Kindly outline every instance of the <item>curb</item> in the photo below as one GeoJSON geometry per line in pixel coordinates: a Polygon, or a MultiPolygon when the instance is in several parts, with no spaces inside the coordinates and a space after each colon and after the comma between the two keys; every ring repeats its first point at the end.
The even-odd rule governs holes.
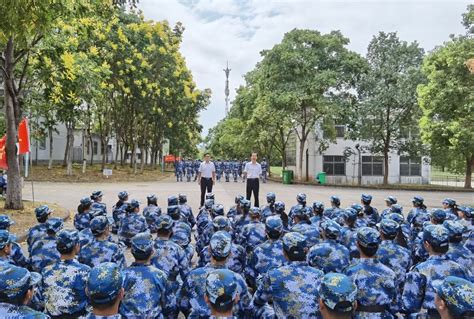
{"type": "MultiPolygon", "coordinates": [[[[24,242],[26,239],[28,235],[28,231],[25,232],[17,236],[17,238],[16,242],[19,243],[24,242]]],[[[63,219],[65,221],[69,220],[70,216],[71,218],[71,214],[70,210],[66,209],[65,208],[65,212],[63,216],[57,216],[63,219]]]]}

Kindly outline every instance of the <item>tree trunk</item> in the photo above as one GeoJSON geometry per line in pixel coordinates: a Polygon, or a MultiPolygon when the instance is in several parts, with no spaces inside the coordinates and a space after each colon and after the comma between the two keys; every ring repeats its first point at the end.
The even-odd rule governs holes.
{"type": "Polygon", "coordinates": [[[18,120],[20,115],[20,107],[17,95],[15,91],[14,72],[15,67],[14,62],[14,40],[10,37],[6,45],[4,53],[4,103],[6,122],[6,132],[7,136],[6,147],[6,152],[8,168],[8,184],[5,205],[5,209],[12,209],[19,210],[23,209],[21,179],[20,169],[16,149],[18,120]]]}
{"type": "Polygon", "coordinates": [[[465,181],[464,188],[468,189],[472,188],[472,170],[474,163],[474,155],[470,156],[472,157],[466,159],[466,164],[465,181]]]}
{"type": "Polygon", "coordinates": [[[105,141],[101,139],[102,158],[101,168],[102,172],[105,168],[106,161],[107,157],[107,150],[105,146],[105,141]]]}
{"type": "Polygon", "coordinates": [[[94,155],[94,146],[93,141],[92,134],[89,134],[88,137],[89,137],[90,153],[90,163],[91,167],[93,165],[94,155]]]}
{"type": "Polygon", "coordinates": [[[48,128],[49,144],[49,157],[48,168],[49,170],[52,169],[53,159],[53,128],[51,127],[48,128]]]}
{"type": "Polygon", "coordinates": [[[147,160],[147,153],[144,149],[143,147],[140,149],[141,153],[141,159],[140,168],[140,172],[143,173],[146,160],[147,160]]]}
{"type": "Polygon", "coordinates": [[[298,179],[301,180],[303,179],[303,159],[305,147],[305,143],[306,139],[302,139],[300,140],[299,151],[299,160],[298,175],[298,179]]]}
{"type": "Polygon", "coordinates": [[[69,177],[73,175],[73,169],[72,165],[73,159],[73,155],[74,135],[74,130],[73,126],[70,122],[67,126],[67,137],[68,141],[67,158],[67,164],[66,173],[69,177]]]}
{"type": "Polygon", "coordinates": [[[61,166],[66,167],[67,165],[67,160],[69,145],[69,139],[66,135],[66,145],[64,154],[63,165],[61,166]]]}
{"type": "Polygon", "coordinates": [[[389,166],[388,157],[389,159],[388,149],[384,149],[384,164],[383,181],[383,185],[387,185],[388,183],[389,166]]]}

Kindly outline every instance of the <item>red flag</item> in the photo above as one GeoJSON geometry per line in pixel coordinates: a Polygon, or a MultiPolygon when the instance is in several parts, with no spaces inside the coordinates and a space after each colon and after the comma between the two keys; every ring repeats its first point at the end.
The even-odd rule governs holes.
{"type": "Polygon", "coordinates": [[[19,147],[18,153],[21,154],[25,154],[30,152],[30,142],[29,133],[28,122],[27,118],[24,118],[20,123],[18,127],[18,139],[19,147]]]}
{"type": "Polygon", "coordinates": [[[4,169],[8,169],[7,159],[6,152],[6,134],[4,137],[0,139],[0,168],[4,169]]]}

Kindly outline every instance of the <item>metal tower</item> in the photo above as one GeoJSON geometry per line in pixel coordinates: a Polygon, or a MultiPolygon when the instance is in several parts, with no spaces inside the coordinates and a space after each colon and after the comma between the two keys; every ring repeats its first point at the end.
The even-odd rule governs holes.
{"type": "Polygon", "coordinates": [[[228,60],[227,63],[226,69],[223,69],[226,75],[225,90],[225,114],[227,117],[229,110],[229,105],[228,107],[229,101],[229,74],[231,70],[228,66],[228,60]]]}

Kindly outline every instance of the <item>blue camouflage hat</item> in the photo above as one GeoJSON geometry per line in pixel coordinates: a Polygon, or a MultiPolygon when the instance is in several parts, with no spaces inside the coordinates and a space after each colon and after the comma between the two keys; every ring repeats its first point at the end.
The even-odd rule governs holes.
{"type": "Polygon", "coordinates": [[[341,226],[336,222],[332,220],[328,220],[321,223],[320,227],[324,232],[326,237],[332,239],[337,239],[339,236],[341,232],[341,226]]]}
{"type": "Polygon", "coordinates": [[[414,196],[412,200],[412,203],[417,204],[423,204],[424,200],[424,198],[420,196],[414,196]]]}
{"type": "Polygon", "coordinates": [[[242,195],[237,195],[235,198],[235,204],[240,204],[241,202],[244,198],[244,196],[242,195]]]}
{"type": "Polygon", "coordinates": [[[204,205],[205,209],[207,210],[211,210],[214,204],[214,200],[212,199],[206,199],[204,205]]]}
{"type": "Polygon", "coordinates": [[[455,315],[460,317],[465,313],[474,311],[474,283],[459,277],[449,276],[442,280],[437,280],[433,281],[432,285],[435,291],[441,299],[443,299],[447,305],[448,309],[455,315]]]}
{"type": "Polygon", "coordinates": [[[154,243],[151,234],[147,232],[143,232],[136,235],[131,239],[131,251],[134,257],[138,259],[144,259],[148,258],[153,251],[153,247],[154,243]]]}
{"type": "Polygon", "coordinates": [[[447,220],[443,222],[443,226],[448,230],[449,234],[449,239],[461,238],[463,234],[463,233],[467,231],[467,227],[459,222],[451,220],[447,220]]]}
{"type": "Polygon", "coordinates": [[[214,216],[223,216],[224,214],[224,206],[221,204],[217,204],[213,205],[212,211],[214,216]]]}
{"type": "Polygon", "coordinates": [[[179,204],[183,204],[187,202],[187,195],[183,194],[179,194],[178,196],[178,200],[179,204]]]}
{"type": "Polygon", "coordinates": [[[364,247],[374,247],[379,245],[381,240],[380,235],[375,229],[368,227],[362,227],[357,230],[357,240],[360,245],[364,247]]]}
{"type": "Polygon", "coordinates": [[[127,191],[122,191],[118,193],[118,198],[123,201],[127,200],[127,199],[129,195],[127,191]]]}
{"type": "Polygon", "coordinates": [[[88,205],[92,204],[92,201],[90,197],[88,196],[84,196],[86,197],[82,197],[80,201],[80,204],[84,206],[88,206],[88,205]]]}
{"type": "Polygon", "coordinates": [[[56,238],[56,246],[57,250],[61,253],[66,252],[71,249],[76,245],[79,243],[79,234],[77,230],[64,229],[57,233],[56,238]]]}
{"type": "Polygon", "coordinates": [[[330,197],[330,199],[331,203],[335,204],[337,206],[341,205],[340,204],[340,198],[337,196],[334,195],[330,197]]]}
{"type": "Polygon", "coordinates": [[[171,206],[178,205],[179,201],[178,197],[174,195],[170,195],[172,196],[168,196],[167,200],[168,204],[168,206],[171,206]]]}
{"type": "Polygon", "coordinates": [[[166,230],[168,231],[172,229],[174,225],[174,221],[172,220],[170,216],[166,215],[161,215],[157,218],[156,223],[156,229],[159,230],[166,230]]]}
{"type": "Polygon", "coordinates": [[[249,215],[253,217],[259,216],[261,215],[261,211],[259,207],[251,207],[249,211],[249,215]]]}
{"type": "Polygon", "coordinates": [[[319,295],[325,306],[337,312],[352,312],[354,309],[357,292],[357,288],[351,278],[343,274],[335,273],[327,273],[322,279],[319,290],[319,295]]]}
{"type": "Polygon", "coordinates": [[[368,194],[363,194],[362,193],[361,198],[364,203],[370,203],[372,200],[372,195],[368,194]]]}
{"type": "MultiPolygon", "coordinates": [[[[379,226],[382,233],[388,236],[394,236],[398,233],[400,225],[395,221],[394,220],[387,218],[383,218],[385,219],[382,219],[379,226]]],[[[395,214],[397,213],[392,213],[395,214]]]]}
{"type": "Polygon", "coordinates": [[[241,205],[243,208],[247,208],[250,209],[251,205],[251,204],[250,200],[244,199],[241,201],[241,205]]]}
{"type": "Polygon", "coordinates": [[[440,247],[444,247],[449,245],[449,233],[447,229],[443,226],[441,225],[437,225],[429,224],[424,227],[423,234],[423,240],[426,241],[432,245],[440,247]]]}
{"type": "Polygon", "coordinates": [[[180,218],[180,209],[178,205],[172,205],[167,207],[167,214],[174,220],[176,220],[180,218]]]}
{"type": "Polygon", "coordinates": [[[37,219],[42,218],[51,214],[52,210],[46,205],[41,205],[35,209],[35,214],[37,219]]]}
{"type": "Polygon", "coordinates": [[[281,234],[281,233],[283,230],[283,223],[280,217],[278,216],[271,216],[267,218],[266,217],[265,225],[265,229],[267,233],[272,234],[281,234]]]}
{"type": "Polygon", "coordinates": [[[358,213],[356,209],[352,208],[346,208],[343,213],[343,216],[345,220],[349,222],[353,222],[357,219],[358,213]]]}
{"type": "Polygon", "coordinates": [[[54,218],[49,218],[46,222],[46,227],[47,231],[52,231],[50,232],[58,233],[63,227],[63,221],[62,219],[57,217],[52,217],[54,218]]]}
{"type": "Polygon", "coordinates": [[[314,211],[321,212],[324,210],[324,205],[323,203],[319,201],[314,201],[316,202],[313,202],[312,206],[314,211]]]}
{"type": "Polygon", "coordinates": [[[215,257],[223,258],[228,257],[231,252],[232,243],[232,239],[229,233],[228,233],[224,231],[218,231],[213,234],[211,238],[209,246],[210,248],[211,255],[215,257]]]}
{"type": "Polygon", "coordinates": [[[100,216],[107,216],[107,214],[106,210],[102,208],[96,207],[97,208],[93,208],[89,213],[93,219],[94,218],[100,216]]]}
{"type": "Polygon", "coordinates": [[[3,249],[9,244],[13,241],[12,235],[8,232],[10,231],[5,230],[1,229],[3,230],[0,230],[0,250],[3,249]]]}
{"type": "Polygon", "coordinates": [[[230,222],[228,218],[224,216],[218,216],[214,218],[212,222],[214,230],[215,231],[227,230],[230,226],[230,222]]]}
{"type": "Polygon", "coordinates": [[[171,237],[171,240],[177,244],[182,247],[185,247],[189,245],[190,241],[189,233],[183,228],[179,227],[174,231],[171,237]]]}
{"type": "Polygon", "coordinates": [[[304,208],[303,206],[298,204],[299,205],[295,205],[292,209],[293,217],[303,217],[305,213],[304,208]]]}
{"type": "Polygon", "coordinates": [[[390,212],[392,213],[403,214],[403,208],[402,206],[397,204],[393,204],[390,208],[390,212]]]}
{"type": "Polygon", "coordinates": [[[355,209],[357,213],[360,213],[363,209],[363,208],[360,204],[356,203],[355,203],[351,205],[351,208],[355,209]]]}
{"type": "Polygon", "coordinates": [[[404,222],[404,216],[401,214],[395,213],[391,213],[387,215],[387,218],[392,220],[396,222],[400,225],[404,222]]]}
{"type": "Polygon", "coordinates": [[[100,198],[98,197],[102,197],[104,195],[102,191],[100,190],[96,190],[98,191],[94,191],[91,195],[90,197],[94,200],[100,198]]]}
{"type": "Polygon", "coordinates": [[[25,294],[27,290],[39,284],[42,278],[40,274],[35,272],[30,272],[26,269],[21,267],[14,266],[9,264],[0,265],[0,289],[1,293],[10,299],[15,299],[25,294]]]}
{"type": "Polygon", "coordinates": [[[474,212],[474,208],[466,206],[462,206],[458,207],[458,210],[464,213],[464,215],[468,218],[472,218],[474,212]]]}
{"type": "Polygon", "coordinates": [[[7,229],[12,225],[16,223],[7,215],[2,214],[1,216],[0,214],[0,229],[7,229]]]}
{"type": "Polygon", "coordinates": [[[393,196],[387,196],[389,197],[385,198],[385,202],[390,203],[392,205],[397,203],[397,198],[393,196]]]}
{"type": "Polygon", "coordinates": [[[307,197],[305,193],[299,193],[296,198],[298,203],[303,204],[307,203],[306,202],[306,199],[307,197]]]}
{"type": "Polygon", "coordinates": [[[158,198],[157,197],[155,194],[150,194],[147,196],[147,200],[152,202],[156,202],[158,198]]]}
{"type": "Polygon", "coordinates": [[[111,302],[116,299],[123,286],[123,281],[124,279],[120,270],[117,264],[110,262],[104,262],[90,270],[87,283],[87,290],[90,300],[97,304],[105,304],[111,302]]]}
{"type": "Polygon", "coordinates": [[[307,247],[306,238],[306,237],[299,233],[295,232],[290,232],[286,234],[285,234],[282,239],[283,244],[283,248],[286,253],[293,256],[301,256],[305,255],[305,248],[307,247]]]}
{"type": "Polygon", "coordinates": [[[232,271],[225,269],[217,269],[208,274],[205,284],[205,289],[206,295],[212,305],[219,307],[224,307],[229,304],[233,302],[236,298],[238,292],[237,279],[232,271]]]}
{"type": "Polygon", "coordinates": [[[97,236],[102,234],[108,229],[109,225],[109,219],[105,216],[97,216],[92,219],[90,223],[90,228],[93,235],[97,236]]]}
{"type": "Polygon", "coordinates": [[[422,227],[425,222],[430,221],[430,215],[427,213],[417,213],[412,221],[413,226],[416,227],[422,227]]]}
{"type": "Polygon", "coordinates": [[[430,212],[430,217],[435,221],[438,223],[442,223],[446,218],[446,211],[445,211],[441,209],[435,209],[430,212]]]}
{"type": "Polygon", "coordinates": [[[270,192],[266,194],[266,199],[268,203],[274,203],[276,199],[276,194],[274,192],[270,192]]]}
{"type": "Polygon", "coordinates": [[[442,204],[445,204],[449,206],[453,206],[457,203],[456,202],[454,199],[449,198],[445,198],[442,202],[442,204]]]}
{"type": "Polygon", "coordinates": [[[281,201],[277,201],[276,203],[275,201],[275,210],[277,213],[281,213],[285,211],[285,203],[281,201]]]}
{"type": "Polygon", "coordinates": [[[134,199],[133,198],[130,202],[130,204],[129,204],[132,210],[137,209],[135,208],[139,208],[140,204],[140,202],[138,200],[134,199]]]}
{"type": "Polygon", "coordinates": [[[206,199],[210,199],[214,201],[215,200],[215,196],[214,193],[206,193],[205,198],[206,199]]]}

